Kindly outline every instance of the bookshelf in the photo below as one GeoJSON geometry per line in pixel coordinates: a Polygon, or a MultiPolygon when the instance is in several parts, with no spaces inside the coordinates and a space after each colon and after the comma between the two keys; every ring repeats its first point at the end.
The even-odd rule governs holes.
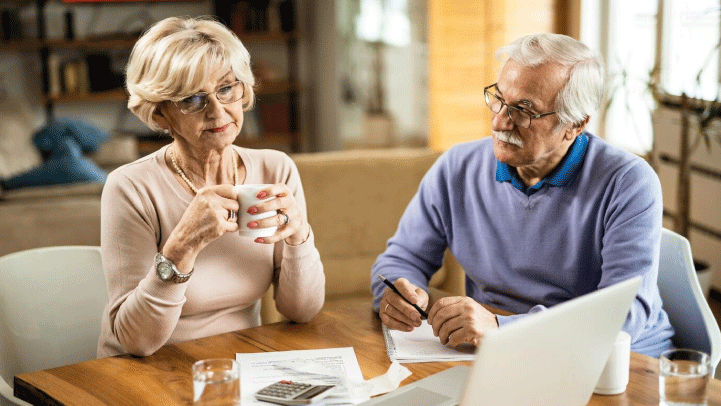
{"type": "MultiPolygon", "coordinates": [[[[0,52],[35,52],[39,54],[42,88],[40,98],[45,108],[47,120],[53,119],[56,105],[67,103],[91,103],[109,101],[123,102],[129,97],[124,89],[122,74],[109,70],[99,77],[96,63],[91,66],[89,56],[107,56],[108,61],[101,58],[101,67],[108,65],[113,58],[128,56],[137,39],[137,35],[108,35],[89,38],[74,38],[70,35],[62,39],[46,39],[45,8],[49,0],[20,0],[13,2],[21,7],[36,7],[36,37],[0,41],[0,52]],[[67,70],[77,77],[68,81],[67,70]]],[[[241,39],[246,46],[260,45],[265,48],[281,48],[287,57],[288,74],[281,77],[258,79],[256,85],[256,94],[259,98],[255,108],[246,114],[246,121],[255,121],[257,132],[250,134],[241,132],[235,144],[251,148],[272,148],[292,152],[299,152],[302,144],[298,110],[299,98],[303,88],[297,79],[297,44],[299,37],[291,1],[267,1],[263,13],[271,24],[260,30],[237,26],[238,20],[237,14],[244,4],[259,3],[255,1],[228,1],[214,0],[211,5],[222,22],[235,21],[235,26],[226,23],[241,39]],[[285,14],[281,22],[280,5],[285,14]]],[[[137,134],[139,153],[164,145],[169,141],[155,134],[137,134]]],[[[253,53],[251,57],[255,63],[259,58],[253,53]]]]}
{"type": "Polygon", "coordinates": [[[284,142],[286,152],[301,152],[303,143],[299,110],[300,98],[304,90],[299,78],[299,59],[298,43],[301,38],[297,18],[295,0],[215,0],[213,3],[215,15],[235,33],[249,50],[256,80],[256,105],[252,111],[246,113],[246,127],[255,131],[250,134],[242,132],[236,144],[241,145],[277,145],[284,142]],[[269,79],[259,67],[267,64],[265,52],[280,53],[285,56],[286,71],[269,79]],[[253,121],[258,123],[250,125],[253,121]]]}

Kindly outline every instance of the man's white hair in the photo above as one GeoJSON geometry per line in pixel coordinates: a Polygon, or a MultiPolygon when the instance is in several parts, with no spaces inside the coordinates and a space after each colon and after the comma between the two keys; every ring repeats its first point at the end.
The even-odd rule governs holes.
{"type": "Polygon", "coordinates": [[[557,96],[555,105],[561,125],[570,123],[577,124],[582,122],[596,112],[602,100],[604,88],[604,72],[599,57],[589,48],[579,41],[566,35],[546,33],[528,35],[520,38],[508,45],[502,47],[497,51],[496,56],[504,64],[510,59],[526,67],[534,67],[547,63],[555,63],[569,68],[569,79],[557,96]]]}

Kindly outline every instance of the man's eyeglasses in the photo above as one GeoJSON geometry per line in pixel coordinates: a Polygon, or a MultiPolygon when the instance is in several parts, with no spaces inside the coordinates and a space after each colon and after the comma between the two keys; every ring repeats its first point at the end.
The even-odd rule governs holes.
{"type": "Polygon", "coordinates": [[[178,101],[172,102],[185,114],[190,114],[203,111],[209,103],[209,97],[214,94],[220,103],[227,104],[235,102],[241,99],[244,94],[244,86],[241,81],[237,81],[230,84],[225,85],[215,92],[208,93],[204,92],[199,92],[193,95],[178,101]]]}
{"type": "Polygon", "coordinates": [[[507,114],[510,119],[515,125],[526,128],[530,127],[532,119],[537,119],[549,115],[559,113],[556,111],[539,114],[534,115],[527,111],[521,108],[509,105],[497,95],[490,91],[491,88],[496,87],[495,83],[484,88],[485,102],[492,112],[496,114],[500,113],[504,104],[507,108],[507,114]]]}

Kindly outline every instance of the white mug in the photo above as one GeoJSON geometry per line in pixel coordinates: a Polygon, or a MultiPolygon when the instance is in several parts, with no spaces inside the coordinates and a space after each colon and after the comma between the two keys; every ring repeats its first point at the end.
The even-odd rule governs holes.
{"type": "Polygon", "coordinates": [[[274,234],[278,227],[276,226],[252,229],[248,228],[247,224],[252,221],[257,221],[278,214],[275,210],[254,214],[248,214],[247,209],[259,203],[274,199],[276,197],[271,197],[264,199],[258,199],[256,196],[260,191],[271,186],[270,184],[245,184],[234,186],[234,192],[236,193],[238,202],[240,206],[238,217],[240,235],[253,238],[264,237],[268,237],[274,234]]]}
{"type": "Polygon", "coordinates": [[[604,395],[612,395],[619,394],[625,391],[629,380],[630,360],[630,335],[624,331],[620,331],[616,340],[612,351],[594,390],[594,393],[604,395]]]}

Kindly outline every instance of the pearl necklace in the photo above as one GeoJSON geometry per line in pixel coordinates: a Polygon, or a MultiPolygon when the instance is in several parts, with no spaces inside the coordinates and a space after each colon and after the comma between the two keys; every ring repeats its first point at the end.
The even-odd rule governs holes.
{"type": "MultiPolygon", "coordinates": [[[[198,190],[185,174],[182,170],[178,165],[174,155],[172,147],[171,146],[170,154],[171,162],[173,167],[176,172],[186,183],[194,193],[194,194],[198,195],[198,190]]],[[[234,185],[237,185],[238,181],[237,159],[234,151],[231,151],[232,155],[234,175],[234,180],[233,178],[234,185]]]]}

